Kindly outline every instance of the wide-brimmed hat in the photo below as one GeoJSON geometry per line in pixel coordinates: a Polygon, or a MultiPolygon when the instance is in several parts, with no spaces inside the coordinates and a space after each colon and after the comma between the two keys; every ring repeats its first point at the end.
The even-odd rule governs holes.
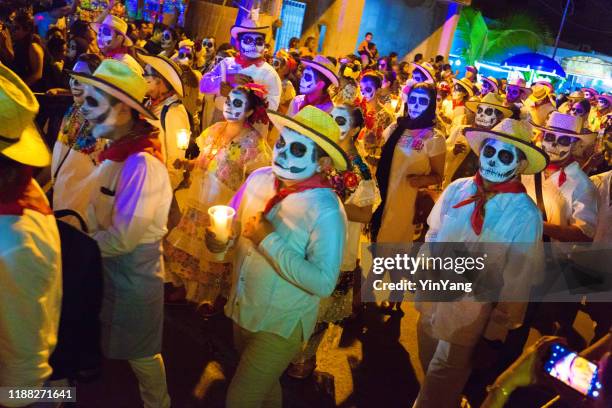
{"type": "Polygon", "coordinates": [[[293,117],[289,117],[272,110],[267,111],[268,116],[276,128],[280,131],[285,127],[293,130],[302,135],[311,139],[330,156],[336,169],[342,171],[347,169],[349,161],[344,151],[338,144],[340,139],[341,131],[331,115],[313,106],[308,105],[304,108],[293,117]]]}
{"type": "Polygon", "coordinates": [[[471,128],[465,129],[464,133],[467,140],[475,154],[479,155],[483,141],[487,139],[495,139],[515,146],[524,153],[528,163],[527,167],[523,170],[522,174],[533,174],[538,173],[545,169],[548,164],[549,159],[545,152],[532,142],[533,135],[531,126],[527,123],[523,121],[506,118],[491,129],[471,128]]]}
{"type": "Polygon", "coordinates": [[[433,67],[430,63],[426,62],[422,64],[414,62],[410,63],[412,64],[413,70],[417,69],[423,73],[427,78],[427,82],[435,83],[434,73],[435,71],[433,67]]]}
{"type": "Polygon", "coordinates": [[[558,111],[552,111],[548,117],[545,125],[537,125],[532,123],[532,126],[540,130],[553,132],[557,134],[561,134],[583,139],[590,139],[594,137],[595,133],[587,129],[583,128],[584,120],[582,117],[562,113],[558,111]]]}
{"type": "Polygon", "coordinates": [[[549,80],[539,80],[532,83],[532,88],[539,86],[542,86],[548,88],[548,92],[550,93],[554,93],[554,87],[549,80]]]}
{"type": "Polygon", "coordinates": [[[12,71],[0,63],[0,153],[10,159],[23,164],[36,167],[45,167],[51,163],[51,154],[34,123],[34,119],[39,109],[39,104],[29,87],[12,71]]]}
{"type": "Polygon", "coordinates": [[[243,19],[240,25],[235,25],[231,28],[230,33],[231,37],[237,41],[239,34],[246,33],[257,33],[266,35],[270,28],[269,26],[257,26],[256,22],[252,20],[247,18],[248,19],[243,19]]]}
{"type": "Polygon", "coordinates": [[[175,62],[164,56],[160,55],[151,55],[138,51],[137,55],[145,64],[149,65],[167,81],[181,99],[184,95],[184,87],[181,78],[181,69],[175,62]]]}
{"type": "Polygon", "coordinates": [[[474,91],[473,84],[469,79],[465,78],[457,79],[458,78],[453,78],[452,80],[454,85],[459,85],[465,89],[468,93],[468,96],[474,96],[474,91]]]}
{"type": "Polygon", "coordinates": [[[541,84],[537,84],[537,85],[532,86],[532,92],[528,99],[529,100],[533,102],[537,102],[543,100],[541,99],[548,98],[550,95],[550,88],[545,85],[541,84]]]}
{"type": "Polygon", "coordinates": [[[572,91],[568,98],[569,99],[574,101],[578,101],[584,99],[585,99],[584,93],[581,90],[572,91]]]}
{"type": "Polygon", "coordinates": [[[124,38],[123,44],[128,47],[133,45],[133,43],[127,34],[128,29],[128,25],[126,21],[114,15],[110,14],[105,17],[105,19],[100,23],[91,23],[91,27],[95,30],[97,34],[100,27],[105,25],[116,31],[121,34],[124,38]]]}
{"type": "Polygon", "coordinates": [[[516,77],[509,79],[506,86],[515,86],[519,88],[520,88],[521,92],[522,93],[527,96],[531,95],[532,91],[532,89],[526,86],[526,82],[524,78],[519,77],[516,77]]]}
{"type": "Polygon", "coordinates": [[[143,105],[147,89],[147,85],[143,76],[137,73],[125,63],[112,59],[105,59],[92,75],[71,71],[68,73],[80,82],[94,87],[114,97],[132,108],[147,118],[157,121],[157,117],[143,105]]]}
{"type": "Polygon", "coordinates": [[[581,88],[581,90],[584,94],[584,92],[589,92],[593,98],[594,95],[595,96],[599,95],[599,93],[596,89],[588,87],[583,87],[585,88],[581,88]]]}
{"type": "Polygon", "coordinates": [[[334,86],[339,86],[339,81],[335,67],[332,62],[322,56],[318,55],[313,58],[315,59],[309,60],[304,59],[300,61],[304,66],[309,67],[324,75],[334,86]]]}
{"type": "Polygon", "coordinates": [[[499,81],[495,78],[490,76],[488,77],[482,77],[482,81],[483,83],[485,82],[489,84],[494,88],[495,92],[499,92],[499,88],[500,86],[499,81]]]}
{"type": "Polygon", "coordinates": [[[487,93],[482,99],[468,100],[465,104],[466,108],[473,112],[476,112],[479,105],[485,105],[490,106],[501,111],[506,118],[513,116],[513,111],[509,107],[505,106],[502,99],[498,94],[494,93],[487,93]]]}

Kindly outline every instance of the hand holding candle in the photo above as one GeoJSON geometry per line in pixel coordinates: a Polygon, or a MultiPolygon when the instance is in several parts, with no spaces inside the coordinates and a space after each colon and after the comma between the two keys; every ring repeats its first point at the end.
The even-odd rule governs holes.
{"type": "Polygon", "coordinates": [[[176,136],[177,140],[177,147],[181,150],[185,150],[188,148],[190,140],[190,131],[187,129],[178,129],[176,136]]]}
{"type": "Polygon", "coordinates": [[[217,205],[209,208],[208,212],[211,222],[211,230],[215,235],[215,240],[221,243],[226,244],[231,234],[231,229],[233,217],[235,216],[235,211],[232,207],[221,205],[217,205]]]}

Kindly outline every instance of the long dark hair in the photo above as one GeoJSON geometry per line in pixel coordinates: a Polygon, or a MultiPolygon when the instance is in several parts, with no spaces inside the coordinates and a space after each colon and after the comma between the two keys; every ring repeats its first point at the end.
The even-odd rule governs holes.
{"type": "Polygon", "coordinates": [[[408,129],[418,129],[433,128],[436,117],[436,90],[433,84],[425,83],[418,83],[413,86],[408,95],[408,97],[416,90],[424,90],[428,95],[430,100],[427,109],[418,117],[413,119],[408,116],[401,117],[397,121],[397,127],[392,133],[382,149],[379,165],[376,174],[376,178],[381,197],[381,202],[373,215],[368,228],[370,238],[372,242],[377,242],[377,237],[381,226],[383,214],[387,199],[388,186],[393,158],[396,146],[404,131],[408,129]]]}

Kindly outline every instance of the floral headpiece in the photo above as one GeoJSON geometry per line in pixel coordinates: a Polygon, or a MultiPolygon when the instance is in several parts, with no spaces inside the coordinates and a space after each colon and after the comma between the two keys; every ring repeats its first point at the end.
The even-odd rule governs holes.
{"type": "Polygon", "coordinates": [[[384,76],[383,75],[380,71],[376,70],[369,69],[362,72],[361,75],[360,79],[362,79],[366,77],[375,77],[379,78],[381,82],[384,80],[384,76]]]}
{"type": "Polygon", "coordinates": [[[268,92],[266,86],[261,84],[255,83],[249,83],[239,86],[244,88],[255,95],[261,102],[258,107],[253,107],[253,113],[248,119],[251,124],[259,123],[268,124],[269,120],[266,111],[268,104],[266,98],[268,92]]]}

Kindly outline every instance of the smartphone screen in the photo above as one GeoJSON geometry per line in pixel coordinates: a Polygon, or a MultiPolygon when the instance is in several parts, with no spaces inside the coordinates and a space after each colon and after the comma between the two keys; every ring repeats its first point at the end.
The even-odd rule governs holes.
{"type": "Polygon", "coordinates": [[[595,398],[599,396],[601,385],[598,380],[598,368],[596,364],[584,358],[579,356],[574,352],[559,344],[552,344],[548,358],[545,364],[545,369],[550,375],[577,391],[583,395],[595,398]]]}

